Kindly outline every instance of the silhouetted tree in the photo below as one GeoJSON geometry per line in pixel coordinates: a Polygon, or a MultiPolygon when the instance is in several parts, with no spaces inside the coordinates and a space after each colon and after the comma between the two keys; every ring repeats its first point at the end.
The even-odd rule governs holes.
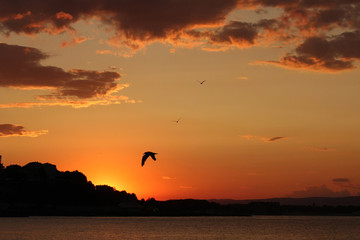
{"type": "Polygon", "coordinates": [[[24,179],[25,177],[25,175],[23,171],[21,166],[17,165],[11,165],[6,167],[5,172],[6,177],[11,180],[15,180],[24,179]]]}
{"type": "Polygon", "coordinates": [[[4,169],[4,167],[1,160],[2,160],[2,156],[0,154],[0,171],[4,169]]]}

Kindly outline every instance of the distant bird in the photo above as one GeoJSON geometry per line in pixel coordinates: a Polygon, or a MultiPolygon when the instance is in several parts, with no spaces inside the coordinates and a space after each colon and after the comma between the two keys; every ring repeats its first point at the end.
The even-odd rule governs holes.
{"type": "Polygon", "coordinates": [[[204,81],[198,81],[201,85],[207,80],[202,80],[204,81]]]}
{"type": "Polygon", "coordinates": [[[174,121],[176,123],[180,123],[178,122],[182,119],[180,117],[179,119],[174,121]]]}
{"type": "Polygon", "coordinates": [[[158,154],[153,152],[148,151],[146,152],[144,152],[144,154],[142,158],[142,166],[144,166],[145,162],[149,156],[155,161],[156,161],[155,155],[158,154]]]}

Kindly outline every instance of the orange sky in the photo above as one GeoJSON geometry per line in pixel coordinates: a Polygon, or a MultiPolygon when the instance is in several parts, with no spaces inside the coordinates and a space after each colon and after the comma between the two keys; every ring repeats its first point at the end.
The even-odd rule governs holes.
{"type": "Polygon", "coordinates": [[[76,0],[67,3],[60,1],[50,4],[39,1],[21,1],[15,6],[13,2],[0,0],[0,133],[0,151],[5,166],[13,164],[23,165],[33,161],[53,163],[61,171],[80,170],[95,184],[107,184],[137,195],[139,199],[153,197],[159,200],[179,198],[231,198],[236,199],[277,197],[336,196],[358,195],[360,191],[360,145],[358,139],[360,132],[359,89],[360,29],[358,1],[273,1],[214,0],[208,1],[179,0],[171,1],[119,1],[115,4],[109,0],[83,2],[76,0]],[[158,152],[157,161],[148,160],[141,168],[141,158],[144,151],[158,152]]]}

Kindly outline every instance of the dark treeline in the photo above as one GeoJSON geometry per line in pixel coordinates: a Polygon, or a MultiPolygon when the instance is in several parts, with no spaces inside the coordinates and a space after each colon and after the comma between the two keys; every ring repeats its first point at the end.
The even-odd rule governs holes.
{"type": "Polygon", "coordinates": [[[62,172],[57,170],[56,166],[48,163],[43,164],[36,162],[32,162],[22,167],[18,165],[11,165],[6,167],[0,166],[0,214],[4,215],[14,213],[36,215],[71,214],[83,213],[84,215],[101,213],[113,206],[119,206],[119,208],[125,214],[130,211],[140,203],[135,194],[131,194],[124,191],[117,191],[112,187],[105,185],[99,185],[95,186],[84,174],[78,171],[68,171],[62,172]],[[122,205],[127,207],[120,207],[122,205]]]}
{"type": "Polygon", "coordinates": [[[82,172],[76,171],[58,171],[55,165],[47,163],[43,164],[36,162],[30,163],[22,167],[18,165],[12,165],[5,167],[0,163],[0,216],[45,216],[49,215],[58,216],[239,216],[262,215],[360,215],[360,206],[338,206],[316,205],[315,204],[298,206],[294,205],[281,205],[277,202],[252,202],[244,204],[221,204],[210,201],[189,199],[179,200],[157,201],[153,198],[145,200],[138,200],[135,194],[124,191],[118,191],[112,187],[105,185],[93,185],[82,172]]]}

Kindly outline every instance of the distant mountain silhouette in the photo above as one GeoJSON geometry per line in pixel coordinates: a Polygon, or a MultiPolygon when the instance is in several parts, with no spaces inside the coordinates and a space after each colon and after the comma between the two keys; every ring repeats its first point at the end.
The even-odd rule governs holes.
{"type": "Polygon", "coordinates": [[[247,204],[253,202],[276,202],[282,205],[303,205],[308,206],[306,205],[329,206],[360,206],[360,196],[351,196],[347,197],[319,197],[297,198],[281,198],[259,199],[238,200],[230,199],[210,199],[207,201],[215,202],[223,205],[230,204],[247,204]]]}

